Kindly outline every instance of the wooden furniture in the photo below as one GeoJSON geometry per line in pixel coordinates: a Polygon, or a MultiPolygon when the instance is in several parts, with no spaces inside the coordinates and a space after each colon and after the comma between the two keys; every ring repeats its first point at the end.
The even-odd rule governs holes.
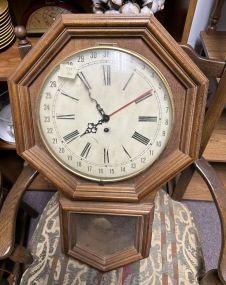
{"type": "MultiPolygon", "coordinates": [[[[187,166],[195,159],[198,152],[203,112],[206,101],[207,79],[177,44],[171,45],[173,40],[153,16],[149,18],[142,16],[133,17],[88,15],[62,15],[27,55],[9,79],[9,85],[18,153],[52,182],[66,197],[61,198],[61,221],[62,243],[65,252],[104,271],[110,270],[127,263],[148,256],[151,235],[147,235],[153,214],[153,199],[146,201],[141,200],[187,166]],[[122,110],[121,115],[133,104],[134,110],[145,115],[145,107],[150,102],[155,106],[152,111],[156,119],[153,123],[134,120],[135,129],[130,130],[128,121],[120,135],[125,147],[114,148],[118,141],[114,137],[117,129],[112,115],[122,110]],[[112,62],[124,58],[123,70],[117,80],[117,86],[125,74],[127,65],[131,69],[122,82],[124,86],[133,71],[135,80],[146,78],[139,88],[131,84],[138,93],[127,92],[119,98],[120,104],[111,98],[115,98],[114,80],[122,62],[115,70],[112,62]],[[58,100],[62,100],[65,108],[70,108],[67,101],[74,99],[74,91],[78,96],[74,109],[74,116],[78,118],[70,125],[67,120],[61,121],[63,110],[58,108],[58,100]],[[100,248],[101,244],[95,243],[94,235],[97,231],[96,237],[107,232],[111,233],[119,246],[115,249],[112,243],[108,243],[105,252],[100,248]],[[99,62],[108,67],[109,74],[101,73],[93,80],[89,73],[92,66],[98,66],[99,62]],[[85,237],[82,228],[84,216],[91,217],[87,227],[92,229],[93,239],[84,244],[85,237]],[[108,136],[115,143],[113,148],[110,142],[95,150],[95,140],[99,145],[106,140],[105,128],[108,136]],[[130,224],[134,231],[120,232],[122,221],[130,224]],[[91,151],[87,159],[82,153],[91,145],[93,141],[94,156],[91,151]],[[102,76],[104,80],[104,86],[95,84],[102,76]],[[130,171],[142,163],[146,165],[133,172],[130,171]],[[105,153],[109,149],[110,162],[101,152],[105,153]],[[101,131],[96,127],[103,124],[105,129],[101,131]],[[85,111],[80,114],[76,104],[85,111]],[[89,118],[83,117],[83,113],[90,113],[89,118]],[[107,102],[103,94],[110,94],[107,102]],[[112,105],[113,103],[116,111],[111,113],[112,105]],[[68,61],[71,69],[68,76],[68,61]],[[100,48],[96,47],[96,42],[100,42],[100,48]],[[61,85],[70,86],[64,90],[61,85]],[[113,157],[113,152],[117,153],[117,158],[113,157]],[[149,68],[153,69],[148,77],[149,68]],[[150,67],[149,60],[155,66],[150,67]],[[59,68],[59,75],[54,75],[59,68]],[[125,140],[121,135],[128,135],[125,140]],[[124,237],[123,243],[119,234],[124,237]],[[88,175],[92,167],[93,173],[88,175]],[[80,124],[79,116],[83,118],[80,124]],[[150,159],[155,154],[155,159],[150,159]],[[82,105],[84,99],[86,104],[82,105]]],[[[131,121],[134,112],[130,111],[128,115],[131,121]]],[[[126,118],[120,117],[126,123],[126,118]]]]}
{"type": "Polygon", "coordinates": [[[210,18],[208,27],[206,31],[202,31],[200,35],[205,53],[207,57],[220,60],[225,60],[226,58],[226,51],[225,47],[226,43],[226,31],[218,31],[217,28],[217,24],[220,18],[221,14],[222,8],[225,2],[225,0],[215,0],[215,6],[212,13],[210,18]]]}
{"type": "Polygon", "coordinates": [[[200,174],[207,184],[213,199],[216,204],[222,227],[222,236],[221,253],[217,272],[213,271],[209,272],[203,280],[203,284],[210,284],[212,278],[216,278],[216,284],[225,284],[226,276],[225,267],[226,269],[225,250],[225,220],[226,216],[225,199],[225,188],[223,183],[219,179],[213,168],[209,165],[202,155],[207,145],[215,126],[223,110],[226,100],[226,95],[225,91],[226,83],[226,78],[225,61],[215,60],[203,58],[194,53],[191,48],[184,46],[185,50],[207,76],[220,78],[218,86],[214,98],[205,115],[203,132],[201,140],[201,145],[199,157],[193,165],[192,165],[183,172],[177,182],[173,195],[172,195],[174,199],[179,200],[183,197],[188,185],[192,178],[195,170],[200,174]]]}
{"type": "Polygon", "coordinates": [[[183,44],[186,44],[188,39],[196,7],[197,3],[197,0],[167,0],[165,3],[165,10],[163,10],[163,12],[165,16],[163,21],[162,21],[164,25],[171,35],[179,42],[183,44]]]}
{"type": "Polygon", "coordinates": [[[181,41],[180,39],[181,44],[186,44],[188,41],[189,36],[193,20],[193,19],[195,12],[198,0],[190,0],[188,8],[185,22],[184,26],[181,41]]]}
{"type": "MultiPolygon", "coordinates": [[[[222,113],[217,122],[206,148],[202,156],[210,163],[217,173],[219,177],[225,186],[226,188],[226,166],[225,164],[226,158],[226,112],[224,109],[222,113]]],[[[191,200],[195,200],[212,201],[212,197],[210,194],[206,185],[199,174],[195,172],[193,177],[189,184],[185,193],[184,194],[183,199],[191,200]]]]}
{"type": "MultiPolygon", "coordinates": [[[[224,85],[223,85],[221,93],[223,94],[219,96],[219,99],[210,99],[213,100],[219,100],[217,101],[215,110],[219,107],[219,112],[216,117],[216,118],[211,113],[211,111],[208,111],[210,119],[213,124],[208,131],[212,131],[211,135],[206,133],[206,138],[210,137],[207,145],[205,149],[206,150],[202,149],[204,158],[210,162],[213,166],[222,180],[225,186],[226,184],[225,174],[226,172],[226,126],[226,113],[224,107],[226,103],[225,97],[224,92],[225,94],[224,85]],[[217,104],[222,106],[217,106],[217,104]],[[213,128],[214,123],[215,127],[213,128]]],[[[208,58],[213,59],[224,62],[226,61],[226,31],[217,31],[217,25],[221,15],[221,11],[223,6],[225,2],[224,0],[216,0],[214,8],[210,18],[208,27],[206,31],[202,31],[200,35],[203,47],[205,54],[208,58]]],[[[212,198],[209,194],[208,190],[202,182],[202,178],[196,172],[194,176],[190,182],[187,190],[183,198],[186,199],[190,199],[205,200],[212,200],[212,198]],[[199,190],[199,193],[195,194],[193,189],[199,190]]],[[[216,81],[216,87],[220,79],[222,78],[217,76],[213,78],[218,78],[216,81]]]]}
{"type": "MultiPolygon", "coordinates": [[[[186,51],[196,63],[205,74],[209,77],[215,77],[220,78],[218,86],[214,96],[214,100],[212,100],[212,104],[207,109],[204,120],[204,127],[201,142],[200,154],[198,155],[201,157],[206,148],[212,133],[216,124],[219,119],[224,107],[226,100],[225,85],[226,87],[226,79],[225,62],[221,61],[206,59],[202,57],[198,57],[192,50],[187,47],[184,47],[186,51]]],[[[185,190],[181,191],[178,189],[187,189],[181,186],[185,184],[181,183],[180,185],[180,179],[173,195],[175,199],[180,199],[183,197],[185,190]]],[[[193,171],[191,172],[187,170],[187,173],[183,175],[187,180],[186,187],[190,181],[193,171]]]]}
{"type": "Polygon", "coordinates": [[[204,262],[197,230],[194,226],[192,214],[184,204],[173,201],[163,189],[157,192],[155,200],[155,216],[153,221],[152,236],[152,245],[149,256],[143,260],[138,261],[108,272],[103,272],[96,269],[67,256],[62,253],[59,233],[60,229],[59,222],[59,218],[58,195],[55,194],[50,200],[44,210],[32,238],[30,245],[35,262],[31,264],[23,275],[20,285],[24,285],[36,283],[36,285],[57,284],[70,284],[74,283],[81,284],[85,281],[90,284],[95,284],[98,280],[106,285],[124,284],[137,279],[138,284],[144,284],[158,285],[162,284],[160,280],[163,280],[163,284],[176,284],[199,285],[197,278],[205,272],[204,266],[204,262]],[[53,264],[57,264],[57,274],[53,268],[53,264]]]}
{"type": "MultiPolygon", "coordinates": [[[[5,280],[5,275],[8,274],[7,281],[11,284],[19,284],[22,272],[21,265],[23,263],[27,264],[32,262],[32,257],[28,249],[24,248],[24,242],[26,234],[28,219],[28,217],[37,217],[37,212],[24,202],[21,202],[22,196],[38,173],[27,164],[23,165],[23,161],[15,153],[15,146],[16,145],[1,141],[0,146],[1,157],[0,168],[0,209],[1,233],[2,239],[1,238],[0,260],[0,281],[5,280]],[[2,190],[3,184],[4,182],[4,186],[11,187],[10,191],[4,195],[2,190]],[[22,225],[16,234],[16,223],[22,225]],[[8,209],[8,203],[13,206],[8,209]],[[14,263],[9,266],[9,260],[14,263]]],[[[21,58],[29,49],[28,41],[24,37],[27,35],[19,27],[19,33],[20,43],[22,42],[25,47],[23,51],[19,53],[21,58]]],[[[16,45],[14,48],[10,48],[12,51],[11,55],[14,55],[20,62],[20,58],[16,55],[19,54],[16,45]]],[[[8,73],[11,67],[9,63],[9,69],[6,69],[6,74],[8,73]]],[[[9,58],[4,56],[4,60],[8,62],[9,58]]],[[[5,53],[1,53],[1,55],[5,55],[5,53]]],[[[0,80],[4,80],[4,76],[0,80]]],[[[4,65],[6,62],[2,61],[4,65]]]]}
{"type": "Polygon", "coordinates": [[[37,171],[33,170],[29,165],[25,165],[21,173],[12,188],[9,192],[6,197],[6,203],[3,196],[0,205],[0,216],[1,226],[0,233],[1,237],[0,254],[0,282],[3,278],[5,272],[9,274],[7,280],[12,282],[12,281],[16,282],[13,284],[18,284],[22,273],[21,268],[21,264],[23,263],[27,264],[32,262],[32,257],[28,249],[24,248],[24,241],[26,233],[26,225],[28,221],[28,215],[32,217],[36,217],[37,213],[26,204],[20,202],[23,194],[31,182],[37,174],[37,171]],[[16,230],[17,214],[20,210],[19,218],[20,228],[16,235],[16,230]],[[8,259],[14,262],[13,266],[8,267],[8,259]],[[13,206],[9,208],[8,205],[13,206]]]}

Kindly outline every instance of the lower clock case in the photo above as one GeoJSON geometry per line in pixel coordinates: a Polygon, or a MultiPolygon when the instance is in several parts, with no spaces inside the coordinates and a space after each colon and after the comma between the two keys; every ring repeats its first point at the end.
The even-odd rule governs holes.
{"type": "Polygon", "coordinates": [[[72,201],[62,194],[60,196],[60,209],[61,231],[63,251],[67,254],[103,271],[108,271],[143,258],[149,255],[151,243],[151,230],[154,214],[154,202],[155,190],[149,197],[139,203],[114,203],[79,201],[72,201]]]}

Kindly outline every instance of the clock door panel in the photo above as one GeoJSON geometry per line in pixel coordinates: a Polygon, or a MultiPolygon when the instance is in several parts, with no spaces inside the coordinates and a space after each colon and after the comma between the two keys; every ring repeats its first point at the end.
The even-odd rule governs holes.
{"type": "Polygon", "coordinates": [[[151,243],[151,228],[154,211],[153,194],[149,199],[144,202],[129,204],[121,203],[117,204],[113,203],[87,202],[71,201],[61,194],[60,201],[60,213],[62,234],[62,241],[64,252],[101,270],[108,271],[128,263],[136,261],[148,256],[151,243]]]}
{"type": "Polygon", "coordinates": [[[135,217],[124,216],[116,215],[118,216],[109,215],[81,214],[77,214],[73,213],[70,217],[70,226],[72,234],[71,241],[71,245],[74,250],[77,247],[82,248],[86,251],[89,251],[99,255],[106,258],[106,257],[111,256],[122,250],[128,250],[134,248],[134,244],[138,223],[139,218],[135,217]]]}

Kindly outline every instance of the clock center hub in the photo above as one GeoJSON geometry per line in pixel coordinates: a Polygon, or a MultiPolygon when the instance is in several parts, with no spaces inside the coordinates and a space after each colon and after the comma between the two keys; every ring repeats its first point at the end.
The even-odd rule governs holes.
{"type": "Polygon", "coordinates": [[[105,114],[103,116],[103,122],[108,122],[110,120],[110,116],[105,114]]]}
{"type": "Polygon", "coordinates": [[[104,132],[109,132],[109,128],[104,128],[104,132]]]}

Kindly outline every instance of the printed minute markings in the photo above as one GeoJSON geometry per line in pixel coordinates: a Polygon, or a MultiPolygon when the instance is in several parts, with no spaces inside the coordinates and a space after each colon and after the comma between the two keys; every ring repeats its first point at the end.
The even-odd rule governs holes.
{"type": "Polygon", "coordinates": [[[87,79],[82,71],[81,71],[77,74],[80,79],[84,84],[88,90],[91,90],[91,87],[87,79]]]}
{"type": "Polygon", "coordinates": [[[71,99],[76,100],[74,101],[79,101],[79,99],[67,94],[68,93],[63,92],[59,90],[61,93],[60,94],[71,99]]]}
{"type": "Polygon", "coordinates": [[[122,90],[123,90],[124,92],[127,87],[129,83],[134,75],[134,73],[132,73],[128,79],[122,90]]]}
{"type": "Polygon", "coordinates": [[[129,158],[130,160],[131,158],[131,156],[124,146],[122,144],[122,147],[125,153],[129,158]]]}

